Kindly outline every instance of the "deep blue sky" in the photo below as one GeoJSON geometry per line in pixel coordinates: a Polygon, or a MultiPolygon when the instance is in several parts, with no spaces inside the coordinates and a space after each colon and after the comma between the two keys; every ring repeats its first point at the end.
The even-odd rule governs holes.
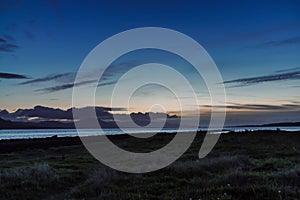
{"type": "MultiPolygon", "coordinates": [[[[209,53],[217,65],[225,81],[234,80],[227,84],[228,104],[234,112],[244,109],[248,112],[270,112],[270,107],[256,108],[256,103],[262,106],[271,105],[276,106],[272,112],[279,111],[295,112],[299,113],[300,59],[300,1],[169,1],[123,1],[68,1],[0,1],[0,73],[9,73],[23,75],[31,79],[9,79],[2,75],[0,86],[1,93],[0,108],[12,110],[29,107],[39,104],[56,107],[66,108],[71,106],[71,97],[72,89],[50,92],[40,92],[45,88],[66,84],[72,80],[82,61],[95,46],[110,36],[129,29],[149,26],[170,28],[181,32],[191,37],[200,43],[209,53]],[[21,82],[49,77],[44,81],[20,85],[21,82]],[[59,78],[50,79],[54,76],[64,74],[59,78]],[[254,77],[251,83],[245,78],[254,77]]],[[[142,57],[150,56],[145,51],[144,55],[136,54],[142,57]]]]}

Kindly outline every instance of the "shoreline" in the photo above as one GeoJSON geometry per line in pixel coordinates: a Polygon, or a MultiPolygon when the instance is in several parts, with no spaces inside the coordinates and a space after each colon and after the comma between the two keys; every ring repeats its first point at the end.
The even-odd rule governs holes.
{"type": "MultiPolygon", "coordinates": [[[[37,138],[15,139],[6,139],[0,140],[0,153],[6,153],[24,150],[29,149],[45,149],[53,147],[69,146],[78,145],[83,145],[79,136],[69,137],[59,137],[55,136],[42,138],[37,138]]],[[[288,131],[260,130],[262,131],[253,131],[235,132],[233,131],[226,133],[221,134],[220,139],[222,138],[229,137],[227,138],[235,137],[237,138],[245,136],[251,136],[255,137],[264,136],[264,137],[295,135],[300,134],[300,131],[292,132],[288,131]]],[[[132,140],[143,141],[157,140],[157,138],[172,139],[177,133],[170,133],[162,132],[148,138],[141,139],[127,134],[113,135],[106,135],[109,139],[117,142],[123,141],[128,141],[132,140]]],[[[206,131],[198,131],[195,137],[203,137],[206,135],[206,131]]],[[[105,135],[100,135],[98,136],[86,136],[92,138],[103,137],[105,135]]],[[[191,132],[181,132],[181,134],[186,134],[191,132]]],[[[142,134],[148,134],[146,133],[139,133],[142,134]]]]}
{"type": "MultiPolygon", "coordinates": [[[[101,135],[110,136],[132,135],[139,134],[137,135],[144,134],[152,134],[150,135],[165,134],[169,135],[172,134],[180,133],[182,134],[190,132],[195,132],[192,130],[184,129],[178,132],[172,129],[156,130],[149,130],[139,131],[134,129],[130,132],[125,133],[120,129],[105,129],[101,130],[97,129],[82,129],[82,133],[83,134],[79,135],[77,129],[18,129],[0,129],[0,141],[9,140],[17,140],[36,139],[40,139],[56,137],[60,138],[69,137],[73,138],[74,137],[82,137],[103,136],[101,135]]],[[[300,127],[294,128],[287,128],[285,129],[281,127],[267,127],[269,128],[263,127],[262,129],[258,129],[251,127],[244,127],[240,129],[229,129],[223,128],[222,131],[218,130],[212,130],[198,129],[197,133],[222,134],[237,133],[241,134],[247,132],[255,133],[256,132],[288,132],[295,133],[300,132],[300,127]]]]}

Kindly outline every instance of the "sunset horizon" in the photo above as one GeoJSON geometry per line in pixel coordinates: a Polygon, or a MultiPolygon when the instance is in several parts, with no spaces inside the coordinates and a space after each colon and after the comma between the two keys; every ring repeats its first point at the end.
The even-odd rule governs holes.
{"type": "MultiPolygon", "coordinates": [[[[206,2],[208,7],[215,6],[215,11],[198,13],[197,7],[191,6],[181,7],[190,10],[181,14],[174,15],[170,8],[160,5],[165,10],[164,15],[173,17],[160,21],[154,16],[141,21],[137,20],[135,25],[129,23],[134,17],[123,12],[121,7],[113,7],[118,11],[117,18],[112,18],[110,23],[102,22],[109,13],[105,12],[95,12],[93,16],[89,15],[89,10],[95,10],[97,6],[111,8],[111,3],[100,4],[94,3],[86,4],[86,8],[81,10],[81,19],[76,26],[85,28],[75,31],[71,24],[76,19],[73,14],[81,7],[80,2],[73,4],[72,9],[68,10],[67,2],[62,2],[58,4],[42,2],[37,3],[38,10],[20,1],[14,7],[8,2],[3,4],[5,8],[2,13],[0,50],[2,58],[0,62],[1,68],[0,74],[2,95],[0,109],[12,112],[20,108],[25,109],[40,105],[56,108],[66,109],[72,107],[72,87],[88,87],[98,81],[88,81],[79,85],[74,85],[76,74],[85,57],[97,44],[111,35],[140,25],[145,26],[157,26],[173,28],[184,33],[198,41],[207,51],[215,62],[223,78],[227,95],[227,112],[232,114],[236,113],[249,115],[254,112],[254,117],[260,113],[264,115],[270,111],[269,118],[280,116],[280,112],[284,112],[288,120],[293,120],[294,113],[299,111],[300,102],[298,93],[300,76],[299,57],[296,52],[300,51],[300,41],[299,37],[300,29],[299,16],[295,9],[288,4],[282,5],[275,3],[268,9],[269,15],[259,12],[270,6],[266,3],[258,4],[240,4],[239,10],[221,9],[222,6],[206,2]],[[207,20],[199,21],[198,29],[188,24],[174,24],[174,18],[190,18],[197,16],[207,20]],[[112,24],[117,20],[121,20],[124,24],[118,26],[112,25],[105,25],[106,29],[97,28],[88,22],[97,17],[97,23],[112,24]],[[256,10],[256,19],[260,19],[259,23],[247,14],[251,9],[256,10]],[[235,13],[245,11],[243,17],[233,18],[235,13]],[[213,16],[226,22],[224,23],[208,16],[213,16]],[[291,9],[288,14],[280,11],[291,9]],[[18,7],[22,8],[22,12],[18,12],[18,7]],[[63,36],[70,33],[70,37],[63,36]],[[46,28],[45,23],[50,24],[46,28]]],[[[199,104],[184,110],[197,112],[210,106],[210,98],[204,82],[197,76],[188,62],[169,53],[161,51],[148,49],[136,51],[122,56],[112,63],[106,76],[97,86],[105,91],[96,95],[96,105],[110,107],[109,97],[106,91],[112,90],[120,75],[135,66],[148,62],[158,62],[171,66],[187,77],[196,89],[196,93],[199,104]]],[[[130,108],[130,112],[150,112],[148,96],[161,102],[167,101],[170,106],[166,108],[166,112],[177,112],[178,108],[164,88],[156,86],[149,86],[136,91],[133,97],[136,108],[130,108]]],[[[151,15],[154,4],[149,7],[142,7],[142,4],[136,3],[136,7],[140,8],[140,13],[145,8],[151,15]]],[[[190,95],[183,92],[176,94],[180,99],[190,95]]],[[[119,102],[119,107],[126,107],[123,102],[119,102]]],[[[83,103],[81,107],[90,106],[83,103]]],[[[180,4],[174,3],[175,7],[180,4]]]]}
{"type": "Polygon", "coordinates": [[[109,1],[97,0],[0,0],[0,198],[4,200],[42,199],[177,200],[228,200],[299,199],[300,193],[300,1],[291,0],[257,1],[230,1],[130,0],[126,1],[114,0],[109,1]]]}

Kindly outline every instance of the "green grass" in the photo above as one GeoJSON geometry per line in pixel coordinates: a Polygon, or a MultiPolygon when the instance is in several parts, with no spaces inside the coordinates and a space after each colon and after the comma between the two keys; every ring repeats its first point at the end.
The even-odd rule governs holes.
{"type": "MultiPolygon", "coordinates": [[[[23,145],[16,151],[5,152],[4,146],[0,143],[0,148],[3,147],[0,154],[0,189],[1,199],[141,199],[194,199],[300,199],[300,133],[291,133],[269,132],[261,132],[236,134],[234,133],[222,135],[214,149],[206,158],[199,160],[197,156],[203,139],[203,134],[198,134],[192,145],[181,158],[166,168],[154,172],[143,174],[132,174],[116,171],[101,164],[88,153],[82,145],[64,142],[63,144],[45,147],[39,147],[40,140],[30,141],[30,145],[26,145],[27,140],[15,142],[23,145]]],[[[111,137],[112,141],[123,148],[137,152],[148,152],[158,148],[169,142],[173,136],[161,134],[145,142],[140,139],[135,139],[124,136],[111,137]]],[[[50,144],[54,143],[53,139],[48,139],[50,144]]],[[[6,141],[5,144],[10,143],[14,144],[14,141],[6,141]]]]}

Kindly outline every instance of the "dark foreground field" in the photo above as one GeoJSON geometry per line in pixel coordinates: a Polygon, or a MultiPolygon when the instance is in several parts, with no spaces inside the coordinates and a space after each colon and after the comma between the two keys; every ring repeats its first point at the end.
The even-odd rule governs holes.
{"type": "MultiPolygon", "coordinates": [[[[129,174],[116,171],[102,165],[89,154],[81,144],[79,138],[56,138],[8,141],[0,141],[0,199],[144,199],[178,199],[182,200],[197,199],[300,199],[300,133],[272,132],[259,132],[237,133],[223,134],[212,152],[205,159],[197,160],[198,152],[202,142],[203,134],[199,133],[193,144],[181,158],[166,168],[158,171],[145,174],[129,174]]],[[[162,147],[172,139],[173,135],[161,134],[146,142],[122,136],[116,136],[110,137],[114,142],[124,148],[138,152],[145,152],[162,147]]]]}

